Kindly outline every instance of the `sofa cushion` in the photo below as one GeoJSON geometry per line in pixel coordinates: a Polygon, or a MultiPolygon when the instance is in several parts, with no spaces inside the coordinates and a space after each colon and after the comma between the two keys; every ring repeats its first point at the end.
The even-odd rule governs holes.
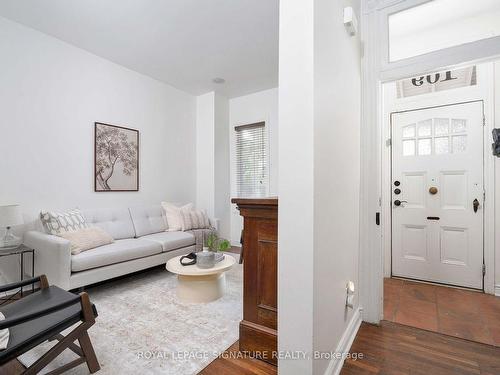
{"type": "Polygon", "coordinates": [[[169,251],[193,245],[195,244],[195,237],[191,234],[186,232],[179,231],[175,232],[164,232],[152,234],[147,235],[140,238],[146,240],[161,244],[163,251],[169,251]]]}
{"type": "Polygon", "coordinates": [[[140,239],[124,239],[118,240],[111,244],[98,247],[81,253],[76,255],[72,255],[71,260],[71,268],[72,272],[77,272],[113,264],[162,253],[162,246],[157,242],[140,239]]]}
{"type": "Polygon", "coordinates": [[[112,236],[115,240],[119,239],[134,238],[135,234],[133,223],[128,208],[99,208],[97,209],[90,209],[82,211],[88,223],[92,224],[101,228],[112,236]]]}
{"type": "Polygon", "coordinates": [[[136,236],[139,237],[153,233],[163,232],[167,230],[166,218],[165,218],[163,210],[161,206],[157,205],[158,206],[145,206],[133,207],[129,208],[130,214],[134,225],[136,236]]]}

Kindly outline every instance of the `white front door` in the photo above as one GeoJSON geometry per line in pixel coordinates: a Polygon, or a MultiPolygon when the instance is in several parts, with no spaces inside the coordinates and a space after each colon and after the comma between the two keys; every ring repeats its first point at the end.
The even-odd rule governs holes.
{"type": "Polygon", "coordinates": [[[483,289],[483,203],[484,199],[483,180],[483,102],[472,102],[392,114],[392,275],[479,289],[483,289]]]}

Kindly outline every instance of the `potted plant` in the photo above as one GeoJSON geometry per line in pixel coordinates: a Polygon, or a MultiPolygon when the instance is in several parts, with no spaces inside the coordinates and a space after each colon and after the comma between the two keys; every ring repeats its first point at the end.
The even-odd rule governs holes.
{"type": "Polygon", "coordinates": [[[213,232],[207,237],[204,248],[206,247],[208,251],[209,250],[215,252],[222,251],[220,252],[227,251],[231,247],[230,243],[227,239],[219,238],[217,234],[218,233],[213,232]]]}
{"type": "Polygon", "coordinates": [[[222,260],[224,256],[220,252],[227,251],[231,246],[229,241],[225,239],[219,238],[216,232],[211,232],[208,236],[204,241],[203,248],[202,252],[197,254],[197,263],[198,267],[203,268],[211,268],[218,262],[222,260]]]}

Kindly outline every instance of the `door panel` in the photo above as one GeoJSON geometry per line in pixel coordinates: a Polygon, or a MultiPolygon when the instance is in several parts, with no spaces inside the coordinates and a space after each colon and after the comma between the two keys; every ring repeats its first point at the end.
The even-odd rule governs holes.
{"type": "Polygon", "coordinates": [[[392,275],[481,289],[483,285],[482,267],[483,263],[483,116],[482,101],[392,114],[392,201],[400,200],[401,204],[392,206],[392,275]],[[476,213],[473,209],[474,198],[481,203],[476,213]],[[396,186],[396,181],[400,181],[400,185],[396,186]]]}

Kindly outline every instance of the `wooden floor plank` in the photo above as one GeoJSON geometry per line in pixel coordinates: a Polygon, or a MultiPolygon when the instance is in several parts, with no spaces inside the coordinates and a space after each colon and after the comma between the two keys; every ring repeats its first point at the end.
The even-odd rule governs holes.
{"type": "Polygon", "coordinates": [[[383,321],[380,326],[363,323],[351,348],[352,353],[363,353],[363,358],[356,360],[347,359],[341,373],[343,375],[383,374],[414,375],[481,375],[500,374],[500,348],[493,346],[461,339],[390,322],[383,321]]]}
{"type": "Polygon", "coordinates": [[[239,344],[238,341],[225,351],[223,356],[219,357],[198,374],[205,375],[233,375],[237,374],[246,375],[273,375],[277,374],[277,367],[260,360],[255,359],[238,355],[239,351],[239,344]]]}

